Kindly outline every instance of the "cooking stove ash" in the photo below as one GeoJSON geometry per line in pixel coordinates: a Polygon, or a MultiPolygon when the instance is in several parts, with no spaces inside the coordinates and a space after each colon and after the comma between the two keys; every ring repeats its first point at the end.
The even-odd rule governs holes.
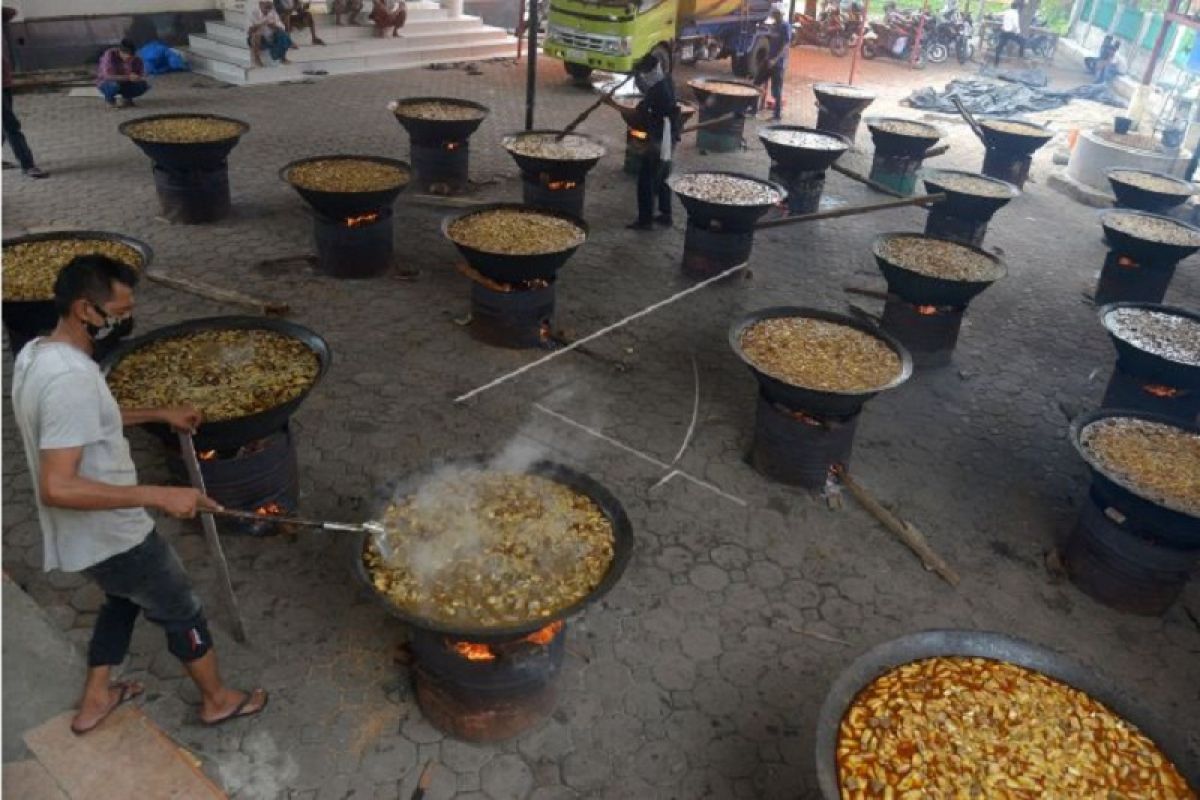
{"type": "Polygon", "coordinates": [[[417,699],[423,713],[435,727],[459,739],[476,742],[494,742],[511,738],[541,722],[554,710],[557,698],[556,679],[562,668],[566,649],[566,623],[557,621],[528,635],[484,642],[458,639],[417,627],[410,629],[410,638],[399,650],[397,660],[410,668],[414,681],[417,699]]]}
{"type": "MultiPolygon", "coordinates": [[[[265,517],[290,514],[297,509],[299,498],[299,476],[297,452],[289,425],[266,437],[250,441],[236,448],[200,450],[197,455],[207,494],[227,508],[252,512],[265,517]]],[[[222,520],[222,527],[232,532],[258,536],[271,535],[280,532],[280,526],[267,521],[222,520]]],[[[168,449],[168,467],[178,483],[188,483],[187,472],[178,449],[168,449]]]]}

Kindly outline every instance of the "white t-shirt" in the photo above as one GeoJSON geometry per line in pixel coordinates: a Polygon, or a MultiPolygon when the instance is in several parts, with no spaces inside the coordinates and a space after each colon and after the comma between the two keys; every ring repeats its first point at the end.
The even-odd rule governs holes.
{"type": "Polygon", "coordinates": [[[277,12],[272,8],[264,13],[258,5],[253,5],[247,12],[247,32],[265,23],[268,31],[273,28],[281,30],[284,26],[277,12]]]}
{"type": "MultiPolygon", "coordinates": [[[[22,437],[37,497],[41,450],[83,447],[78,474],[91,480],[129,487],[137,483],[136,471],[123,430],[120,410],[95,362],[75,346],[37,338],[25,346],[17,356],[13,369],[12,398],[16,421],[22,437]]],[[[144,508],[85,511],[44,506],[38,499],[38,509],[44,543],[44,570],[58,569],[69,572],[80,571],[140,544],[155,526],[144,508]]]]}
{"type": "Polygon", "coordinates": [[[1009,8],[1002,13],[1002,30],[1007,33],[1011,33],[1020,34],[1020,14],[1018,10],[1013,8],[1009,8]]]}

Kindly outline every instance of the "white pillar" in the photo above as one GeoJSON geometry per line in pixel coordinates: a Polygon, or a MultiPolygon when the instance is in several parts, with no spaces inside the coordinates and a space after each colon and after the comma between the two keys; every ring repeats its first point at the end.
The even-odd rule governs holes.
{"type": "Polygon", "coordinates": [[[450,18],[455,19],[460,18],[463,14],[463,0],[442,0],[442,5],[449,13],[450,18]]]}

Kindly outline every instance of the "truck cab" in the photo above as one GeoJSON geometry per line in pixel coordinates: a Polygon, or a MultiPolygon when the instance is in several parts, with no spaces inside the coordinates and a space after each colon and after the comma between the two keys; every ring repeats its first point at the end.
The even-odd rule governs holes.
{"type": "Polygon", "coordinates": [[[748,74],[753,54],[760,53],[765,45],[757,29],[770,9],[770,0],[551,0],[544,53],[563,61],[567,72],[576,79],[584,79],[595,69],[630,73],[638,60],[653,51],[668,69],[678,60],[688,63],[704,60],[733,57],[735,74],[748,74]]]}

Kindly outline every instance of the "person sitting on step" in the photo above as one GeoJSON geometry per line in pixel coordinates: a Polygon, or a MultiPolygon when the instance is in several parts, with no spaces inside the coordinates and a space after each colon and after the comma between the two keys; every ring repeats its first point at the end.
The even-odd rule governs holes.
{"type": "Polygon", "coordinates": [[[251,51],[253,64],[258,67],[263,67],[261,53],[265,44],[272,59],[288,65],[287,52],[293,45],[291,38],[273,5],[272,0],[261,0],[247,11],[247,41],[251,51]]]}
{"type": "Polygon", "coordinates": [[[392,37],[398,37],[400,28],[404,26],[407,16],[406,3],[402,0],[372,0],[372,9],[370,13],[370,18],[374,24],[376,37],[383,37],[386,33],[387,28],[392,28],[392,37]]]}
{"type": "Polygon", "coordinates": [[[363,0],[334,0],[333,7],[334,20],[336,25],[342,25],[342,15],[349,15],[349,25],[358,25],[358,15],[363,11],[363,0]]]}
{"type": "Polygon", "coordinates": [[[96,82],[107,104],[111,107],[133,107],[135,98],[145,94],[150,88],[145,78],[145,69],[142,60],[136,55],[133,43],[126,38],[116,47],[107,49],[100,58],[96,82]]]}
{"type": "Polygon", "coordinates": [[[319,38],[316,28],[315,18],[310,9],[311,3],[306,0],[274,0],[274,8],[284,23],[285,29],[290,35],[294,29],[308,27],[310,31],[313,45],[322,45],[326,44],[319,38]]]}

